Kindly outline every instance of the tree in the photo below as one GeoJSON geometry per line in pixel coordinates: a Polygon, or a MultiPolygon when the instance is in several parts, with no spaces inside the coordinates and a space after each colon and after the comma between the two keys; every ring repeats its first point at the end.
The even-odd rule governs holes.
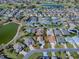
{"type": "Polygon", "coordinates": [[[27,7],[32,9],[37,7],[34,5],[30,5],[32,6],[27,7]]]}
{"type": "Polygon", "coordinates": [[[36,4],[41,4],[41,2],[37,1],[36,4]]]}

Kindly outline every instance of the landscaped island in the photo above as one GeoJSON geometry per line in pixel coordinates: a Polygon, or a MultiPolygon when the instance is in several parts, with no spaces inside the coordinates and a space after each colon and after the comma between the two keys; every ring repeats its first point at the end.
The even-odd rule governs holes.
{"type": "Polygon", "coordinates": [[[5,44],[9,42],[15,35],[17,31],[18,27],[18,24],[12,23],[11,23],[4,25],[0,26],[0,44],[5,44]]]}

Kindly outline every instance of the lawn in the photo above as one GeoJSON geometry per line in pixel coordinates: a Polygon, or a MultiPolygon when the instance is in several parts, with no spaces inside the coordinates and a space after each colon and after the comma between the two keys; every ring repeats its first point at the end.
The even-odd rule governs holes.
{"type": "Polygon", "coordinates": [[[1,43],[5,44],[11,40],[15,35],[18,28],[18,24],[12,23],[10,23],[6,25],[2,25],[0,28],[0,44],[3,44],[1,43]]]}
{"type": "Polygon", "coordinates": [[[51,47],[50,43],[46,42],[44,48],[51,48],[51,47]]]}
{"type": "Polygon", "coordinates": [[[77,52],[73,52],[75,51],[69,53],[75,58],[73,59],[78,59],[79,58],[79,54],[78,56],[77,52]]]}
{"type": "Polygon", "coordinates": [[[68,48],[73,48],[73,45],[69,43],[66,44],[68,48]]]}
{"type": "Polygon", "coordinates": [[[60,44],[56,44],[55,47],[56,48],[64,48],[64,46],[60,44]]]}
{"type": "Polygon", "coordinates": [[[5,4],[7,3],[3,4],[0,4],[0,8],[4,8],[2,9],[6,8],[10,8],[15,7],[13,5],[9,4],[5,4]]]}
{"type": "Polygon", "coordinates": [[[28,58],[31,59],[36,59],[40,56],[44,56],[43,55],[42,53],[34,53],[28,58]]]}
{"type": "Polygon", "coordinates": [[[5,48],[4,52],[6,56],[12,59],[23,59],[23,55],[19,54],[18,55],[13,51],[12,53],[10,50],[6,49],[5,48]]]}
{"type": "Polygon", "coordinates": [[[48,52],[48,56],[52,57],[50,56],[52,56],[52,52],[50,52],[52,51],[48,52]]]}
{"type": "Polygon", "coordinates": [[[65,53],[63,52],[56,52],[56,54],[55,52],[56,56],[61,57],[63,59],[64,59],[65,55],[65,53]]]}
{"type": "Polygon", "coordinates": [[[21,7],[22,3],[13,3],[15,4],[7,3],[2,3],[4,4],[0,4],[0,8],[4,9],[8,8],[12,8],[18,6],[16,7],[21,7]]]}
{"type": "Polygon", "coordinates": [[[29,47],[25,47],[27,48],[24,48],[24,51],[28,52],[30,50],[29,47]]]}

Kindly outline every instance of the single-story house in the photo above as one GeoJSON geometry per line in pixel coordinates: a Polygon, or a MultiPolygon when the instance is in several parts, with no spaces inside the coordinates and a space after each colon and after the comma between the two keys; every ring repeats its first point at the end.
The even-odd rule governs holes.
{"type": "Polygon", "coordinates": [[[25,37],[24,42],[27,46],[35,44],[34,43],[34,42],[32,38],[26,38],[25,37]]]}
{"type": "Polygon", "coordinates": [[[63,38],[65,37],[57,36],[56,37],[57,41],[56,39],[57,43],[66,43],[66,40],[63,38]]]}
{"type": "Polygon", "coordinates": [[[60,30],[56,28],[55,30],[54,28],[54,32],[56,36],[58,36],[62,35],[60,30]]]}
{"type": "Polygon", "coordinates": [[[2,55],[0,55],[0,59],[8,59],[6,58],[2,55]]]}
{"type": "Polygon", "coordinates": [[[24,45],[20,43],[16,43],[16,45],[15,43],[13,47],[17,53],[23,50],[24,46],[24,45]]]}
{"type": "Polygon", "coordinates": [[[66,29],[61,29],[62,34],[65,35],[70,35],[69,31],[66,29]]]}

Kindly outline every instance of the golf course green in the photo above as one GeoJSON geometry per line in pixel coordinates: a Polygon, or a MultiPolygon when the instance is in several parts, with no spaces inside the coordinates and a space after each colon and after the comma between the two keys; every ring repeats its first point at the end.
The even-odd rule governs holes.
{"type": "Polygon", "coordinates": [[[12,41],[12,39],[15,35],[17,31],[19,25],[14,23],[10,23],[5,25],[0,26],[0,46],[1,44],[5,44],[8,43],[11,39],[12,41]]]}

